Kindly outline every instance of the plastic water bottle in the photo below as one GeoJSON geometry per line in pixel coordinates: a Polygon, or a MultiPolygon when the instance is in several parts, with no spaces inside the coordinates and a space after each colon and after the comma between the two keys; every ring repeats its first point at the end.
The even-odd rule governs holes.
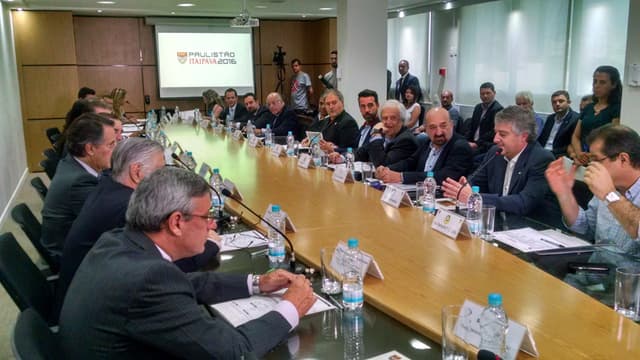
{"type": "Polygon", "coordinates": [[[176,105],[174,109],[174,114],[172,119],[172,123],[178,123],[180,120],[180,111],[179,106],[176,105]]]}
{"type": "Polygon", "coordinates": [[[269,148],[272,146],[273,142],[273,138],[271,130],[270,124],[267,124],[265,130],[264,128],[265,140],[265,146],[269,148]]]}
{"type": "Polygon", "coordinates": [[[502,306],[502,296],[498,293],[491,293],[488,297],[488,306],[483,310],[478,319],[481,336],[480,349],[488,350],[502,357],[506,356],[506,336],[508,329],[508,318],[502,306]]]}
{"type": "MultiPolygon", "coordinates": [[[[276,231],[269,226],[268,237],[268,256],[270,264],[274,264],[276,265],[284,262],[285,258],[285,251],[284,238],[276,231]]],[[[270,223],[284,234],[285,228],[285,223],[279,205],[271,205],[270,223]]]]}
{"type": "Polygon", "coordinates": [[[317,143],[315,143],[311,145],[311,153],[313,161],[316,167],[320,167],[322,164],[322,151],[317,143]]]}
{"type": "Polygon", "coordinates": [[[354,238],[350,238],[348,241],[348,249],[344,255],[343,262],[343,304],[346,310],[356,310],[362,308],[363,304],[363,281],[360,270],[361,268],[361,254],[358,248],[358,240],[354,238]]]}
{"type": "Polygon", "coordinates": [[[197,162],[196,162],[194,157],[191,151],[187,151],[187,157],[188,163],[187,163],[192,170],[195,170],[197,166],[197,162]]]}
{"type": "Polygon", "coordinates": [[[161,107],[160,114],[160,121],[163,122],[165,121],[166,111],[166,107],[164,105],[161,107]]]}
{"type": "Polygon", "coordinates": [[[347,147],[347,152],[345,156],[345,164],[347,168],[351,172],[352,176],[354,171],[354,166],[355,158],[353,153],[353,149],[351,147],[347,147]]]}
{"type": "Polygon", "coordinates": [[[479,186],[472,186],[472,193],[469,197],[467,201],[467,225],[472,236],[479,236],[482,230],[482,213],[483,203],[481,195],[479,193],[479,186]]]}
{"type": "Polygon", "coordinates": [[[295,152],[295,141],[292,131],[288,131],[287,138],[286,137],[287,146],[286,150],[287,156],[291,157],[294,156],[295,152]]]}
{"type": "Polygon", "coordinates": [[[428,171],[426,179],[423,184],[424,188],[424,193],[422,201],[422,208],[424,212],[429,213],[435,213],[436,195],[436,190],[437,184],[432,171],[428,171]]]}
{"type": "Polygon", "coordinates": [[[254,131],[254,127],[251,121],[252,120],[248,120],[247,124],[245,128],[247,136],[247,139],[250,140],[255,136],[254,131]]]}
{"type": "Polygon", "coordinates": [[[364,325],[363,314],[359,311],[349,311],[344,313],[342,322],[344,345],[344,359],[364,359],[364,325]]]}
{"type": "Polygon", "coordinates": [[[213,168],[213,174],[211,178],[211,186],[217,191],[220,196],[220,200],[216,194],[212,194],[212,206],[216,213],[220,213],[224,208],[224,197],[222,194],[223,184],[223,180],[218,168],[213,168]]]}
{"type": "Polygon", "coordinates": [[[226,132],[230,135],[233,130],[233,125],[231,119],[230,120],[228,116],[227,117],[225,121],[226,132]]]}

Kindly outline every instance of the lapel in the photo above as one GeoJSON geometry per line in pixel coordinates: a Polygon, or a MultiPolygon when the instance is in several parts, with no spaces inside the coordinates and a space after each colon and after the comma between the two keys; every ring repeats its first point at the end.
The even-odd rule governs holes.
{"type": "MultiPolygon", "coordinates": [[[[537,143],[529,143],[518,159],[515,166],[511,179],[509,186],[509,194],[511,194],[514,188],[521,182],[526,181],[526,165],[528,164],[528,160],[533,148],[537,143]]],[[[506,161],[504,161],[505,167],[506,172],[506,161]]]]}
{"type": "MultiPolygon", "coordinates": [[[[447,159],[448,153],[451,149],[453,145],[452,144],[456,142],[458,138],[457,134],[454,133],[453,135],[445,145],[441,152],[435,165],[434,164],[434,169],[439,169],[444,166],[444,161],[447,159]]],[[[430,146],[427,152],[427,157],[429,156],[430,152],[430,146]]],[[[430,144],[430,140],[428,144],[429,146],[430,144]]]]}

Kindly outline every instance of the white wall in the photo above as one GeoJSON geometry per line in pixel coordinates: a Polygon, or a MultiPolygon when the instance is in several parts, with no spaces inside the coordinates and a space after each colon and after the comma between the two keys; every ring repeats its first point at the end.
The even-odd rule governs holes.
{"type": "Polygon", "coordinates": [[[640,87],[632,87],[628,86],[630,73],[629,68],[631,64],[640,64],[640,0],[630,0],[628,28],[627,35],[626,56],[624,76],[624,82],[621,115],[621,123],[631,127],[640,133],[640,87]]]}
{"type": "Polygon", "coordinates": [[[26,174],[27,170],[23,125],[20,104],[20,94],[11,21],[11,14],[5,3],[0,2],[0,108],[2,112],[0,116],[0,206],[1,211],[0,224],[8,213],[7,208],[22,178],[26,174]]]}

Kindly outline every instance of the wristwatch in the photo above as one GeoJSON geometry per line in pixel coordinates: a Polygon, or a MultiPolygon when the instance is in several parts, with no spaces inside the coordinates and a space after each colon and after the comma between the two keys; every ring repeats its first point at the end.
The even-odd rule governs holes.
{"type": "Polygon", "coordinates": [[[260,275],[253,275],[252,278],[252,291],[253,295],[257,295],[261,293],[259,285],[260,283],[260,275]]]}
{"type": "Polygon", "coordinates": [[[606,205],[608,206],[612,203],[620,200],[620,197],[617,192],[613,191],[614,192],[610,192],[606,195],[604,200],[606,205]]]}

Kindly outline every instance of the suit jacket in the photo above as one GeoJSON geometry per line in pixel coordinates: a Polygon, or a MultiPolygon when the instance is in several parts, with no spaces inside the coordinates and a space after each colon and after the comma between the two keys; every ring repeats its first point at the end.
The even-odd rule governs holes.
{"type": "MultiPolygon", "coordinates": [[[[60,266],[60,274],[56,291],[56,300],[55,313],[58,314],[68,287],[83,259],[103,233],[116,228],[124,227],[126,222],[125,216],[129,200],[134,190],[117,182],[109,176],[103,176],[99,184],[88,197],[78,216],[74,222],[65,241],[60,266]]],[[[204,252],[196,256],[182,259],[175,262],[180,269],[186,272],[194,271],[205,266],[218,252],[218,246],[213,242],[207,241],[204,252]]]]}
{"type": "Polygon", "coordinates": [[[358,132],[357,145],[360,145],[360,140],[362,136],[362,132],[366,126],[370,126],[369,131],[368,130],[364,136],[364,139],[362,143],[362,147],[368,144],[370,140],[371,134],[373,130],[373,127],[380,121],[378,120],[371,124],[368,124],[366,121],[362,124],[358,130],[358,132]]]}
{"type": "Polygon", "coordinates": [[[405,78],[403,83],[401,78],[396,81],[396,88],[395,99],[404,102],[405,100],[404,95],[407,88],[411,86],[415,87],[418,91],[417,95],[417,102],[422,100],[422,94],[420,86],[419,79],[415,76],[414,76],[409,73],[408,72],[405,78]]]}
{"type": "Polygon", "coordinates": [[[400,161],[407,158],[416,151],[418,146],[414,136],[409,129],[403,126],[399,133],[385,145],[385,139],[374,139],[364,146],[357,149],[355,153],[355,160],[372,162],[376,167],[381,166],[386,166],[400,161]]]}
{"type": "Polygon", "coordinates": [[[331,142],[339,148],[335,150],[342,153],[349,147],[356,149],[358,145],[359,135],[358,125],[354,118],[344,110],[332,122],[329,117],[314,123],[310,126],[309,131],[322,132],[322,136],[325,141],[331,142]]]}
{"type": "Polygon", "coordinates": [[[504,156],[493,156],[498,147],[491,147],[481,165],[488,161],[485,167],[481,169],[471,183],[480,187],[480,192],[482,196],[484,205],[496,205],[496,211],[503,211],[520,215],[528,215],[535,211],[536,207],[540,205],[550,190],[544,173],[549,163],[554,160],[553,154],[541,147],[539,143],[535,142],[527,145],[516,163],[511,180],[508,195],[502,197],[502,189],[507,165],[504,156]]]}
{"type": "MultiPolygon", "coordinates": [[[[567,152],[567,148],[571,143],[572,136],[580,116],[580,114],[569,108],[568,112],[562,122],[553,141],[553,149],[552,151],[556,157],[564,156],[567,152]]],[[[544,148],[548,140],[555,122],[555,114],[552,114],[547,117],[544,126],[537,140],[541,145],[544,148]]]]}
{"type": "Polygon", "coordinates": [[[269,121],[271,113],[270,112],[267,107],[263,106],[260,106],[257,111],[253,114],[249,113],[249,116],[247,121],[251,120],[253,125],[257,128],[261,129],[266,127],[266,125],[269,121]]]}
{"type": "Polygon", "coordinates": [[[59,337],[65,359],[115,358],[120,359],[156,359],[160,358],[211,359],[239,359],[243,354],[252,353],[260,357],[287,337],[291,326],[283,316],[274,311],[238,327],[234,328],[222,319],[209,315],[200,304],[208,304],[246,297],[249,293],[246,275],[203,272],[185,274],[169,261],[164,260],[155,245],[144,233],[128,229],[116,229],[103,235],[82,262],[71,284],[61,312],[59,337]]]}
{"type": "MultiPolygon", "coordinates": [[[[247,110],[242,104],[238,102],[236,105],[233,122],[241,122],[242,124],[246,124],[250,116],[250,114],[247,110]]],[[[227,107],[226,106],[220,114],[220,119],[222,120],[226,120],[226,119],[229,114],[229,108],[227,107]]]]}
{"type": "MultiPolygon", "coordinates": [[[[467,175],[471,169],[473,162],[472,150],[465,138],[459,134],[453,133],[452,137],[444,146],[433,169],[435,180],[439,184],[448,177],[457,180],[462,176],[467,175]]],[[[394,171],[402,172],[403,180],[403,184],[414,184],[419,181],[423,181],[426,177],[424,171],[425,165],[431,151],[431,140],[424,143],[408,158],[389,165],[389,168],[394,171]]]]}
{"type": "Polygon", "coordinates": [[[498,101],[494,101],[487,110],[484,117],[482,117],[482,104],[478,104],[475,106],[471,120],[467,129],[466,137],[469,142],[476,142],[478,149],[474,152],[478,154],[486,153],[489,148],[493,146],[493,140],[495,135],[494,128],[495,123],[494,122],[496,113],[503,109],[502,105],[498,101]],[[478,127],[480,128],[479,137],[477,141],[474,141],[475,134],[478,127]]]}
{"type": "Polygon", "coordinates": [[[52,181],[42,209],[42,229],[41,242],[47,249],[55,260],[59,261],[62,252],[64,241],[74,221],[78,215],[86,199],[98,183],[98,178],[86,171],[78,161],[69,154],[60,161],[57,168],[56,175],[52,181]]]}
{"type": "Polygon", "coordinates": [[[280,113],[276,115],[269,113],[268,123],[271,127],[272,133],[275,136],[287,136],[290,130],[295,136],[298,124],[297,120],[297,116],[294,111],[285,106],[280,113]]]}

